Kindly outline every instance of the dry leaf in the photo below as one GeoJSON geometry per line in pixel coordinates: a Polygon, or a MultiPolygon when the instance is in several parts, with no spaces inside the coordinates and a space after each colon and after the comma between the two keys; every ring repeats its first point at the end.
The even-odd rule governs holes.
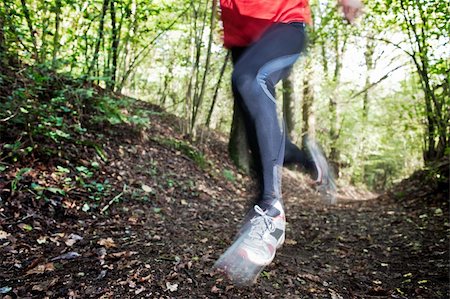
{"type": "Polygon", "coordinates": [[[140,286],[139,289],[135,290],[135,295],[139,295],[141,293],[146,290],[146,288],[142,286],[140,286]]]}
{"type": "Polygon", "coordinates": [[[81,256],[79,253],[71,251],[71,252],[66,253],[51,259],[51,261],[62,260],[69,260],[77,258],[81,256]]]}
{"type": "Polygon", "coordinates": [[[37,243],[41,245],[41,244],[45,244],[47,241],[47,236],[40,236],[37,240],[36,239],[37,243]]]}
{"type": "Polygon", "coordinates": [[[41,274],[46,272],[50,272],[55,270],[54,265],[51,261],[50,263],[42,264],[41,264],[36,267],[31,269],[26,272],[27,275],[36,274],[41,274]]]}
{"type": "Polygon", "coordinates": [[[110,237],[109,237],[105,239],[100,239],[97,243],[100,245],[105,247],[108,248],[116,247],[118,245],[116,245],[114,240],[110,237]]]}
{"type": "Polygon", "coordinates": [[[65,241],[65,244],[70,247],[71,246],[72,246],[78,241],[83,240],[83,237],[80,236],[76,234],[71,233],[65,241]]]}
{"type": "Polygon", "coordinates": [[[42,282],[38,284],[33,285],[32,290],[35,291],[42,292],[46,291],[51,287],[57,283],[59,279],[58,278],[54,278],[54,279],[42,282]]]}
{"type": "Polygon", "coordinates": [[[112,253],[108,255],[116,258],[119,258],[125,256],[125,257],[129,257],[138,253],[139,252],[133,251],[121,251],[123,252],[112,253]]]}
{"type": "Polygon", "coordinates": [[[177,283],[171,284],[170,282],[166,282],[166,287],[170,292],[174,292],[178,290],[178,285],[177,283]]]}
{"type": "Polygon", "coordinates": [[[10,234],[2,230],[0,230],[0,240],[5,239],[10,236],[10,234]]]}
{"type": "Polygon", "coordinates": [[[305,279],[315,282],[320,283],[321,281],[320,277],[309,273],[303,273],[305,274],[300,274],[299,277],[305,279]]]}
{"type": "Polygon", "coordinates": [[[296,245],[297,243],[298,242],[292,239],[286,239],[285,241],[285,245],[296,245]]]}
{"type": "Polygon", "coordinates": [[[147,185],[143,184],[141,187],[143,190],[144,191],[148,193],[149,193],[153,192],[153,188],[147,185]]]}

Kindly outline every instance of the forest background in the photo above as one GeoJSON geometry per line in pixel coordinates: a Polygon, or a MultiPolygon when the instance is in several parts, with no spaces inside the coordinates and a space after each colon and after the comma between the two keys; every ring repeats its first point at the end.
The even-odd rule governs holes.
{"type": "MultiPolygon", "coordinates": [[[[278,89],[279,104],[292,139],[300,145],[305,133],[316,136],[335,167],[341,181],[377,190],[384,189],[420,168],[449,155],[450,124],[449,52],[449,5],[443,0],[377,0],[366,3],[364,16],[353,27],[345,23],[335,1],[312,1],[313,25],[309,27],[309,46],[307,52],[296,65],[289,78],[278,89]]],[[[183,0],[150,1],[132,0],[6,0],[0,3],[0,49],[2,63],[20,62],[96,84],[110,91],[151,102],[184,119],[179,125],[188,138],[208,142],[202,128],[207,127],[231,134],[230,152],[237,163],[247,170],[249,162],[242,139],[243,128],[239,115],[233,115],[233,103],[230,85],[231,64],[229,54],[222,46],[220,17],[220,8],[216,1],[204,0],[189,1],[183,0]]],[[[2,122],[20,122],[24,116],[48,109],[27,99],[27,88],[18,88],[0,112],[2,122]]],[[[112,123],[127,120],[135,123],[146,122],[145,116],[127,115],[126,109],[119,109],[117,99],[105,96],[100,106],[112,123]]],[[[32,129],[55,140],[67,138],[61,119],[49,113],[42,125],[32,129]]],[[[72,90],[80,99],[92,97],[93,89],[72,90]]],[[[22,148],[20,140],[9,147],[32,153],[33,148],[22,148]]],[[[31,72],[34,81],[46,80],[42,72],[31,72]]],[[[62,95],[53,98],[52,102],[65,101],[62,95]]]]}

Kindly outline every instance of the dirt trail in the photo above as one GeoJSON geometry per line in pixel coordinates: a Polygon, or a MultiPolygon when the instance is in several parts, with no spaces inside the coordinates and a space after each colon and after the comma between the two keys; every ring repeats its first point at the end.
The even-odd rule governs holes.
{"type": "MultiPolygon", "coordinates": [[[[78,191],[65,198],[54,196],[47,201],[38,201],[30,190],[31,182],[49,180],[60,160],[45,164],[36,163],[20,182],[18,192],[12,194],[7,192],[15,171],[0,178],[1,195],[0,210],[0,295],[6,298],[318,298],[449,298],[448,206],[429,205],[413,208],[389,198],[364,200],[357,193],[355,198],[342,198],[336,206],[325,205],[308,186],[306,177],[291,171],[285,170],[283,185],[288,221],[287,240],[272,264],[265,269],[256,285],[246,288],[236,288],[226,280],[211,273],[213,263],[230,243],[250,202],[252,185],[249,179],[238,174],[226,157],[224,142],[215,137],[207,144],[207,158],[214,162],[204,170],[185,152],[160,140],[167,137],[184,140],[172,129],[175,120],[155,115],[154,125],[148,131],[132,134],[127,127],[116,127],[99,140],[106,150],[109,159],[90,179],[110,184],[112,191],[94,205],[88,198],[91,194],[78,191]],[[91,203],[89,211],[83,211],[86,202],[91,203]]],[[[78,151],[80,161],[98,160],[93,150],[78,151]]]]}

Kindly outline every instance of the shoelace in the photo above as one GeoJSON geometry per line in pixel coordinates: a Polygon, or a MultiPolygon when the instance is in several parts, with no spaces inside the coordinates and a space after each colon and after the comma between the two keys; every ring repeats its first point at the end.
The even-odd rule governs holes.
{"type": "Polygon", "coordinates": [[[258,215],[257,215],[250,220],[251,224],[252,222],[252,227],[250,232],[249,235],[252,239],[257,240],[262,240],[264,235],[267,230],[270,232],[274,232],[275,230],[275,226],[273,222],[273,218],[271,216],[267,215],[268,210],[264,211],[260,206],[256,205],[255,204],[254,209],[258,215]]]}

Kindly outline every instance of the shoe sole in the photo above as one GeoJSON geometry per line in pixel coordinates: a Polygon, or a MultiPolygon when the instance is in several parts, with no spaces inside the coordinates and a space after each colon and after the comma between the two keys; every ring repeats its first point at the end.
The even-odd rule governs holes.
{"type": "MultiPolygon", "coordinates": [[[[265,263],[259,263],[251,260],[245,250],[243,250],[241,246],[243,241],[243,237],[239,237],[221,256],[216,262],[212,268],[224,274],[237,286],[249,286],[255,283],[263,269],[273,261],[276,251],[274,253],[271,259],[266,261],[265,263]]],[[[285,234],[283,234],[277,245],[277,249],[281,247],[285,239],[285,234]]]]}

